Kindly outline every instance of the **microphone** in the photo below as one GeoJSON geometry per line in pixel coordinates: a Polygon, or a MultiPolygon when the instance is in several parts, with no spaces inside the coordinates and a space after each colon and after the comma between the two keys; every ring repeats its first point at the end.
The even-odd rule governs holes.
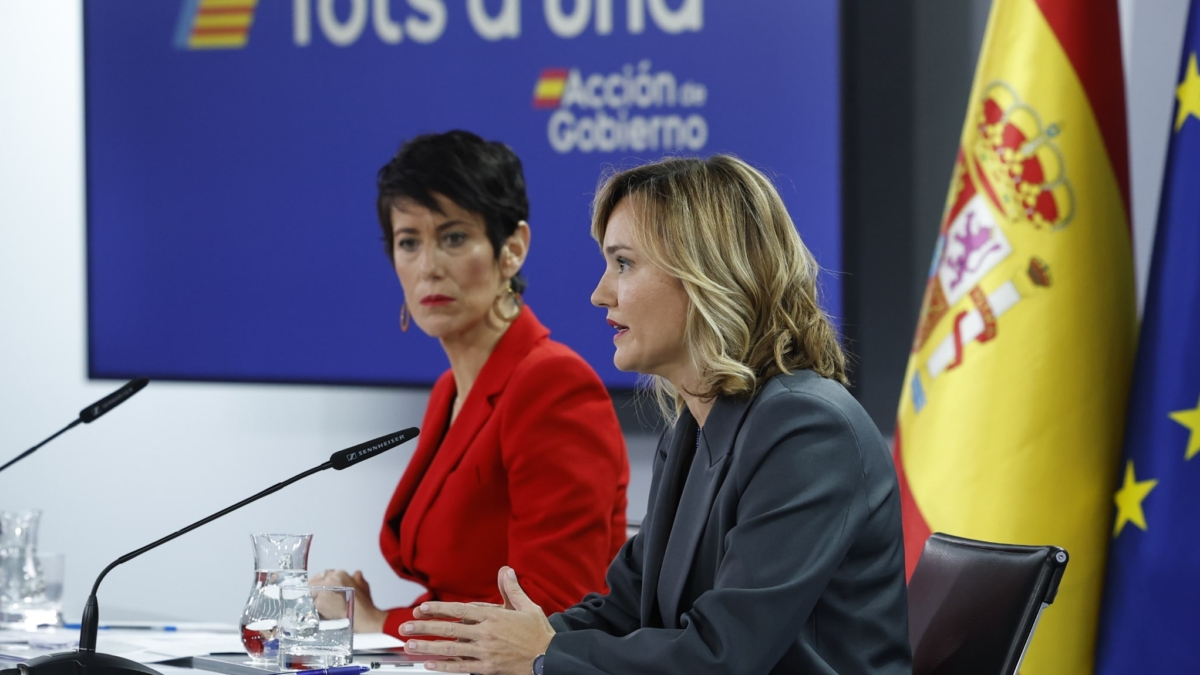
{"type": "Polygon", "coordinates": [[[80,411],[78,419],[85,423],[91,423],[131,397],[147,385],[149,380],[145,378],[139,378],[129,382],[121,388],[92,405],[80,411]]]}
{"type": "Polygon", "coordinates": [[[143,664],[117,656],[97,652],[96,647],[99,619],[97,592],[102,581],[112,569],[206,524],[260,499],[304,478],[327,469],[343,470],[415,438],[419,433],[419,428],[413,427],[374,439],[332,454],[328,461],[272,486],[246,499],[119,558],[105,568],[97,578],[86,602],[81,622],[79,646],[75,652],[64,652],[35,658],[12,669],[0,671],[0,675],[91,675],[160,675],[157,671],[143,664]]]}
{"type": "Polygon", "coordinates": [[[129,382],[116,391],[80,411],[78,417],[65,427],[38,444],[4,464],[0,468],[0,472],[23,459],[62,434],[81,423],[91,423],[131,397],[147,385],[149,380],[145,378],[139,378],[129,382]]]}

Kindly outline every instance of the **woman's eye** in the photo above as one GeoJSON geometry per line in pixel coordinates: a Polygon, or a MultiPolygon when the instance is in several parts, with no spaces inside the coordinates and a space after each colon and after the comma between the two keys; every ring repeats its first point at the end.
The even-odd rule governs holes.
{"type": "Polygon", "coordinates": [[[629,261],[626,259],[621,257],[617,257],[616,261],[619,271],[624,271],[628,269],[630,265],[629,261]]]}
{"type": "Polygon", "coordinates": [[[415,238],[402,238],[397,241],[397,248],[410,252],[416,250],[418,243],[415,238]]]}
{"type": "Polygon", "coordinates": [[[465,233],[461,232],[452,232],[445,235],[444,239],[449,246],[458,246],[464,244],[467,238],[465,233]]]}

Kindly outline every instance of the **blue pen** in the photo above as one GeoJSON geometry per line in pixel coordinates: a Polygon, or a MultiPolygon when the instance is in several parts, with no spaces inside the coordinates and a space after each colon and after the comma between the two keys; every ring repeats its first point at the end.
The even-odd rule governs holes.
{"type": "Polygon", "coordinates": [[[349,666],[333,667],[321,669],[310,669],[295,671],[285,671],[275,675],[293,675],[297,674],[310,675],[361,675],[369,671],[369,667],[361,665],[351,665],[349,666]]]}
{"type": "MultiPolygon", "coordinates": [[[[154,626],[148,625],[102,625],[97,627],[97,630],[149,630],[171,632],[178,632],[178,627],[171,625],[154,626]]],[[[65,623],[62,628],[77,630],[82,628],[81,624],[77,623],[65,623]]]]}

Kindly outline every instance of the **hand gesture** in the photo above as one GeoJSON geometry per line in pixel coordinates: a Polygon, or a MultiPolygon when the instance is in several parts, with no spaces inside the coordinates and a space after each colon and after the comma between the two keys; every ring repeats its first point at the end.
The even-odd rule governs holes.
{"type": "Polygon", "coordinates": [[[498,583],[505,606],[462,603],[426,602],[414,610],[414,619],[449,619],[440,621],[416,620],[401,625],[401,636],[407,640],[405,647],[407,653],[420,656],[450,657],[450,660],[427,661],[424,665],[428,670],[486,675],[529,675],[534,657],[545,652],[555,632],[542,611],[525,593],[518,583],[515,571],[504,566],[499,572],[498,583]],[[456,639],[454,642],[421,640],[414,637],[422,635],[456,639]]]}

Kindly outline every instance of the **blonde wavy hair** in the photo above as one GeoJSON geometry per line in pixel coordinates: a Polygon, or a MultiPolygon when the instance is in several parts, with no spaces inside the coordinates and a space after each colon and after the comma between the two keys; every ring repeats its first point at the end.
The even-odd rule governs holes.
{"type": "MultiPolygon", "coordinates": [[[[681,282],[690,300],[684,333],[684,342],[702,379],[698,391],[688,393],[703,399],[753,396],[766,381],[778,374],[807,369],[847,385],[845,357],[831,320],[819,305],[818,263],[801,240],[780,196],[767,176],[736,157],[719,154],[706,159],[668,158],[613,174],[602,180],[593,204],[592,236],[602,244],[610,217],[619,204],[627,199],[632,210],[636,241],[650,261],[681,282]]],[[[666,379],[653,377],[653,388],[657,405],[672,424],[684,407],[684,400],[666,379]]]]}

